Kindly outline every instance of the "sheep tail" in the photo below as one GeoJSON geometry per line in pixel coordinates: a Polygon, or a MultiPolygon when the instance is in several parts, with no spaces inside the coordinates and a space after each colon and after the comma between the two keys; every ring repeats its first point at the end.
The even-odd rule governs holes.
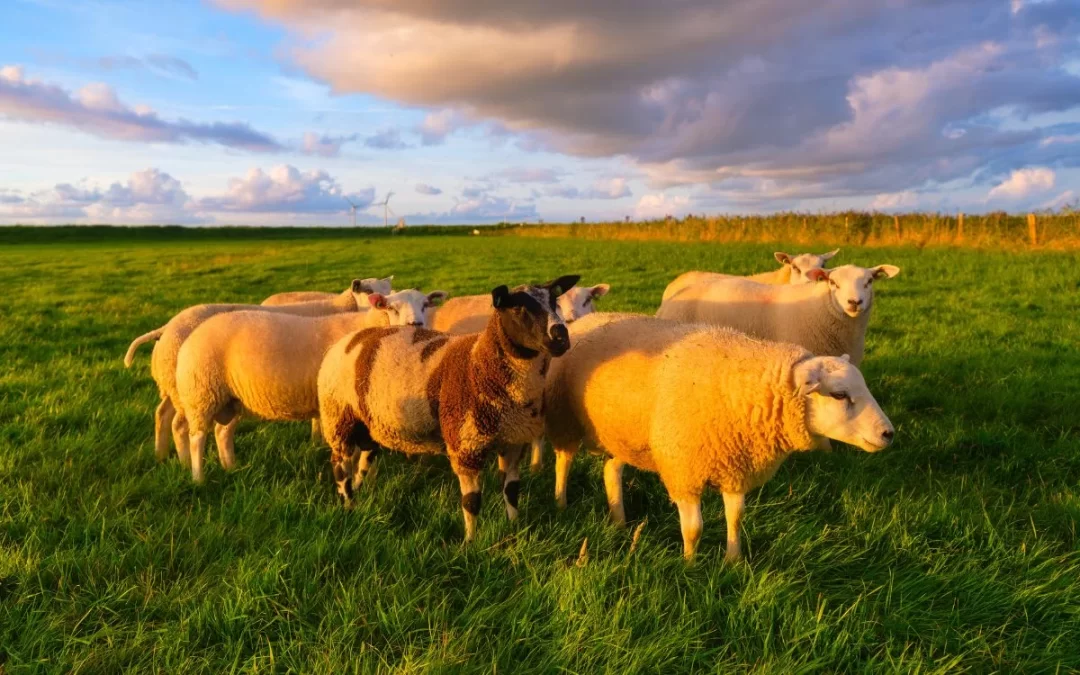
{"type": "Polygon", "coordinates": [[[129,367],[132,365],[135,353],[139,346],[143,344],[160,338],[164,331],[164,327],[154,330],[136,338],[130,345],[125,355],[124,360],[125,367],[129,367]]]}

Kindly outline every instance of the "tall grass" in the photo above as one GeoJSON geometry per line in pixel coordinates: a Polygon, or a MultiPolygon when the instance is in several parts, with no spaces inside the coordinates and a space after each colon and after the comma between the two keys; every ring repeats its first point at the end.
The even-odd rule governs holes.
{"type": "Polygon", "coordinates": [[[789,212],[768,215],[728,216],[690,216],[680,219],[671,218],[641,222],[612,222],[528,225],[498,229],[497,233],[530,237],[569,237],[589,239],[678,241],[683,242],[764,242],[783,241],[806,245],[839,243],[862,246],[959,246],[977,248],[1072,250],[1080,249],[1080,212],[1036,213],[1034,242],[1028,216],[997,212],[979,215],[963,215],[956,214],[928,213],[891,214],[850,211],[818,214],[789,212]]]}

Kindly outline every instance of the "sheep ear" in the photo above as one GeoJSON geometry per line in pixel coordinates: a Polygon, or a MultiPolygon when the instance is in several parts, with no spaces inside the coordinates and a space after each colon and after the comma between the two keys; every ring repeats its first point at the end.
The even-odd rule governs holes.
{"type": "Polygon", "coordinates": [[[590,294],[594,297],[600,297],[606,295],[610,290],[610,284],[599,284],[594,286],[590,290],[590,294]]]}
{"type": "Polygon", "coordinates": [[[491,291],[493,307],[497,309],[506,309],[512,306],[512,302],[511,295],[507,286],[505,285],[500,285],[491,291]]]}
{"type": "Polygon", "coordinates": [[[371,307],[378,309],[386,309],[387,304],[385,296],[379,293],[368,293],[367,299],[371,307]]]}
{"type": "Polygon", "coordinates": [[[819,390],[821,385],[821,369],[815,364],[809,362],[805,362],[796,366],[794,374],[794,380],[796,392],[796,396],[807,396],[819,390]]]}
{"type": "Polygon", "coordinates": [[[826,269],[817,268],[807,271],[805,274],[806,278],[812,282],[817,282],[829,279],[829,273],[826,269]]]}
{"type": "Polygon", "coordinates": [[[834,250],[824,254],[820,256],[823,261],[828,261],[834,257],[838,254],[840,249],[834,249],[834,250]]]}
{"type": "Polygon", "coordinates": [[[392,292],[392,283],[394,276],[392,275],[379,280],[374,280],[374,287],[381,292],[385,294],[388,294],[392,292]]]}
{"type": "Polygon", "coordinates": [[[780,263],[786,265],[791,265],[791,257],[788,253],[778,251],[774,253],[775,259],[780,263]]]}
{"type": "Polygon", "coordinates": [[[441,291],[434,291],[427,294],[427,300],[432,303],[440,302],[444,300],[448,297],[448,293],[440,290],[441,291]]]}
{"type": "Polygon", "coordinates": [[[899,267],[892,265],[879,265],[879,266],[872,268],[873,272],[873,277],[875,280],[894,277],[898,275],[900,271],[899,267]]]}
{"type": "Polygon", "coordinates": [[[576,285],[580,279],[580,275],[565,275],[543,285],[543,287],[548,288],[554,297],[560,296],[576,285]]]}
{"type": "Polygon", "coordinates": [[[841,360],[850,363],[850,355],[845,353],[838,357],[841,360]]]}
{"type": "Polygon", "coordinates": [[[359,279],[354,279],[351,285],[351,289],[353,293],[358,293],[365,292],[364,285],[366,281],[359,279]]]}

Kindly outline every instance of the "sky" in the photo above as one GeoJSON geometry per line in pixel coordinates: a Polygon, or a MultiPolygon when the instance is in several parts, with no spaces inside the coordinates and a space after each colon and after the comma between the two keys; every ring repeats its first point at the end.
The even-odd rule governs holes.
{"type": "Polygon", "coordinates": [[[344,225],[355,222],[462,223],[645,219],[669,215],[843,210],[976,212],[1058,209],[1080,201],[1080,0],[431,0],[2,0],[0,11],[0,223],[344,225]]]}

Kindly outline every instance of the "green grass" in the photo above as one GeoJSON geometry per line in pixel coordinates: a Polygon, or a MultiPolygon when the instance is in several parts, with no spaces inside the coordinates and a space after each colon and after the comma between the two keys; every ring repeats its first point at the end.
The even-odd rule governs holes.
{"type": "Polygon", "coordinates": [[[309,442],[307,424],[244,422],[237,437],[238,471],[226,475],[211,452],[207,485],[197,488],[176,461],[155,463],[151,439],[156,391],[149,377],[149,347],[127,371],[120,360],[130,340],[195,302],[258,301],[277,290],[340,289],[353,277],[395,274],[398,284],[466,293],[573,272],[613,285],[603,309],[652,312],[668,280],[693,267],[746,273],[771,268],[772,244],[683,244],[482,237],[361,238],[352,232],[340,239],[218,239],[3,245],[0,249],[0,672],[556,672],[802,672],[806,671],[1049,672],[1080,669],[1080,428],[1079,273],[1074,256],[1048,253],[1003,254],[945,249],[844,249],[839,262],[898,264],[902,275],[879,286],[863,371],[898,432],[896,445],[874,456],[846,448],[796,457],[748,501],[744,533],[745,564],[724,565],[722,499],[706,497],[704,539],[695,565],[683,564],[677,513],[655,476],[627,471],[628,530],[607,524],[599,461],[585,454],[573,466],[566,512],[555,511],[551,470],[523,478],[522,519],[508,524],[490,471],[477,542],[463,547],[458,488],[445,459],[386,455],[374,490],[365,489],[354,511],[342,511],[332,489],[327,450],[309,442]],[[645,521],[636,551],[631,551],[631,531],[645,521]],[[589,562],[574,564],[585,537],[589,562]]]}

